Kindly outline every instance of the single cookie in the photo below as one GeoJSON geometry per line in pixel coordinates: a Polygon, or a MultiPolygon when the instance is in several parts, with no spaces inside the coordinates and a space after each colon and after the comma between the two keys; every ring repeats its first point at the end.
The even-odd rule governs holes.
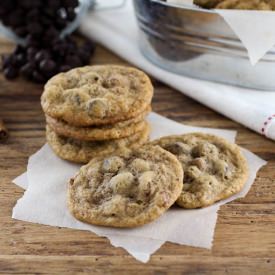
{"type": "Polygon", "coordinates": [[[103,140],[116,139],[130,136],[140,131],[142,131],[148,126],[144,120],[144,119],[151,109],[152,108],[148,107],[145,112],[142,113],[136,117],[132,119],[116,123],[117,124],[112,124],[100,126],[88,127],[78,127],[70,125],[64,121],[53,118],[46,115],[46,122],[58,135],[62,135],[67,137],[71,137],[75,139],[91,141],[94,140],[103,140]]]}
{"type": "Polygon", "coordinates": [[[71,213],[78,219],[85,222],[97,225],[120,227],[131,227],[140,226],[150,222],[161,216],[176,200],[180,194],[182,187],[183,173],[181,165],[174,155],[164,150],[158,146],[144,146],[136,151],[117,156],[108,157],[102,160],[93,160],[88,164],[82,167],[79,173],[70,181],[68,191],[68,205],[71,213]]]}
{"type": "Polygon", "coordinates": [[[212,204],[219,200],[227,198],[239,192],[243,187],[248,177],[248,170],[247,163],[238,146],[230,143],[224,139],[213,135],[201,133],[192,133],[178,136],[168,136],[152,142],[153,145],[158,145],[176,155],[182,165],[184,173],[183,190],[177,201],[178,205],[184,208],[195,208],[204,207],[212,204]]]}
{"type": "Polygon", "coordinates": [[[110,124],[133,118],[137,116],[146,110],[150,104],[153,94],[153,87],[150,80],[146,74],[137,69],[123,66],[111,65],[99,65],[97,66],[89,66],[73,69],[65,73],[60,73],[49,80],[45,86],[41,99],[42,108],[46,114],[54,118],[63,120],[70,124],[77,126],[86,126],[110,124]]]}
{"type": "Polygon", "coordinates": [[[126,149],[135,149],[139,147],[148,141],[149,137],[149,131],[150,127],[146,121],[146,126],[144,130],[137,133],[131,136],[124,138],[111,140],[101,141],[82,141],[58,135],[47,125],[46,130],[46,137],[48,143],[56,154],[63,159],[79,163],[88,163],[92,159],[96,157],[103,157],[108,156],[113,154],[117,154],[126,149]]]}

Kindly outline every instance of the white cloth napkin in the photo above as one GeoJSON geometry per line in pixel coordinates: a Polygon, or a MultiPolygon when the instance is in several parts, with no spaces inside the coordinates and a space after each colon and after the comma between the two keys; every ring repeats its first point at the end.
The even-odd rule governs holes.
{"type": "MultiPolygon", "coordinates": [[[[221,205],[238,198],[244,197],[249,190],[256,176],[257,172],[266,162],[244,149],[243,152],[248,161],[250,172],[249,178],[243,190],[238,194],[230,198],[203,209],[189,210],[185,210],[178,208],[171,208],[164,215],[154,222],[141,227],[130,229],[115,229],[89,225],[76,220],[69,212],[66,206],[66,194],[67,184],[69,180],[78,170],[80,165],[70,163],[59,158],[54,154],[48,145],[44,145],[38,152],[31,156],[28,163],[27,172],[14,180],[15,183],[26,190],[23,197],[19,199],[13,210],[13,218],[20,220],[42,224],[92,231],[100,236],[104,236],[108,238],[112,245],[122,247],[137,259],[144,262],[148,261],[151,255],[166,241],[199,247],[211,248],[212,244],[217,217],[217,211],[221,205]]],[[[186,126],[165,118],[152,112],[147,119],[152,127],[151,139],[171,134],[179,134],[196,131],[212,133],[223,137],[234,143],[236,132],[234,131],[223,130],[186,126]]]]}
{"type": "Polygon", "coordinates": [[[269,138],[275,140],[275,92],[270,92],[251,90],[194,79],[178,75],[164,70],[151,63],[141,54],[138,44],[138,29],[131,1],[128,1],[127,5],[123,8],[114,10],[102,11],[93,11],[83,22],[81,28],[82,32],[111,50],[131,63],[141,68],[156,78],[207,106],[228,117],[269,138]]]}

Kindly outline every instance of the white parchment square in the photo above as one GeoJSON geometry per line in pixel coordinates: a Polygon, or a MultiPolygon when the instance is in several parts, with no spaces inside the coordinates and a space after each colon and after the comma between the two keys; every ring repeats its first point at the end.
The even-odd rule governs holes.
{"type": "MultiPolygon", "coordinates": [[[[15,219],[54,226],[65,227],[92,231],[98,235],[107,237],[114,246],[121,246],[138,259],[145,262],[149,259],[150,255],[154,252],[166,241],[199,247],[211,248],[217,217],[217,212],[220,205],[237,198],[243,197],[248,191],[254,180],[258,170],[265,162],[253,154],[244,150],[244,153],[248,161],[251,173],[249,179],[242,192],[227,200],[218,203],[206,208],[193,210],[185,210],[175,207],[173,207],[157,220],[151,223],[141,227],[130,229],[118,229],[95,226],[83,223],[75,219],[69,212],[66,205],[66,196],[67,184],[69,180],[78,170],[80,166],[60,159],[53,152],[46,143],[37,153],[30,157],[27,170],[27,179],[24,174],[14,181],[22,186],[28,187],[23,197],[19,199],[13,211],[13,218],[15,219]]],[[[186,126],[163,117],[152,112],[147,118],[152,127],[151,139],[166,135],[173,134],[180,134],[197,131],[213,133],[234,142],[236,132],[232,131],[186,126]]]]}

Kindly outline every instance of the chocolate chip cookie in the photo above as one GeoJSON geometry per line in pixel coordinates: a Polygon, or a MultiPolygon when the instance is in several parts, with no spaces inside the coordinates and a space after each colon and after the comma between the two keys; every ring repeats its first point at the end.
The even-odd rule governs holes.
{"type": "Polygon", "coordinates": [[[136,133],[131,136],[123,138],[110,140],[96,141],[83,141],[63,136],[56,134],[48,125],[46,128],[46,137],[48,143],[56,154],[63,159],[79,163],[88,163],[92,158],[99,157],[104,157],[110,155],[119,153],[126,149],[135,149],[139,147],[148,141],[149,137],[149,126],[146,121],[145,129],[141,131],[136,133]]]}
{"type": "Polygon", "coordinates": [[[69,124],[79,127],[84,126],[111,124],[133,118],[137,116],[146,110],[150,104],[153,94],[153,87],[150,80],[146,74],[137,69],[123,66],[111,65],[98,65],[96,66],[88,66],[71,70],[65,73],[60,73],[49,80],[45,86],[41,99],[42,108],[47,115],[54,118],[65,121],[69,124]]]}
{"type": "Polygon", "coordinates": [[[229,197],[239,192],[243,187],[248,177],[248,168],[247,163],[238,146],[230,143],[224,139],[213,135],[201,133],[192,133],[178,136],[168,136],[152,142],[153,145],[158,145],[175,155],[181,163],[184,173],[183,188],[181,194],[177,200],[177,204],[184,208],[198,208],[208,206],[218,201],[229,197]]]}
{"type": "Polygon", "coordinates": [[[164,150],[158,146],[145,146],[135,151],[102,159],[95,159],[81,168],[79,173],[70,181],[68,189],[68,204],[70,212],[78,219],[85,222],[97,225],[119,227],[131,227],[140,226],[150,222],[161,216],[177,199],[182,189],[183,172],[180,163],[174,155],[164,150]]]}
{"type": "Polygon", "coordinates": [[[275,4],[274,0],[195,0],[194,3],[204,8],[213,9],[232,9],[251,10],[274,10],[275,6],[275,4]]]}
{"type": "Polygon", "coordinates": [[[75,139],[91,141],[92,140],[101,140],[116,139],[125,137],[130,136],[140,131],[142,131],[148,126],[144,119],[146,115],[150,112],[151,108],[148,107],[145,112],[142,112],[141,114],[134,118],[114,124],[103,125],[101,126],[79,127],[74,126],[69,124],[64,121],[56,119],[46,115],[46,122],[58,135],[62,135],[67,137],[71,137],[75,139]]]}
{"type": "Polygon", "coordinates": [[[216,5],[223,1],[224,0],[196,0],[192,1],[195,2],[193,3],[201,7],[208,9],[212,9],[216,7],[216,5]]]}
{"type": "Polygon", "coordinates": [[[232,9],[251,10],[272,10],[272,6],[267,2],[269,1],[255,0],[225,0],[221,2],[214,8],[221,9],[232,9]]]}

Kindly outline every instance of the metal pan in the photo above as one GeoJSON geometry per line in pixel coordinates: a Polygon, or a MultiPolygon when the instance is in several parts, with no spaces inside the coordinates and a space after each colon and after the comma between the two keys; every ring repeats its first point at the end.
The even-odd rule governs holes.
{"type": "Polygon", "coordinates": [[[210,10],[205,10],[196,8],[172,5],[162,1],[154,0],[133,0],[137,19],[140,29],[140,46],[143,53],[148,59],[157,65],[169,71],[180,74],[202,79],[223,83],[244,87],[263,90],[275,90],[275,49],[270,51],[253,67],[248,58],[247,52],[238,38],[220,15],[210,10]]]}

